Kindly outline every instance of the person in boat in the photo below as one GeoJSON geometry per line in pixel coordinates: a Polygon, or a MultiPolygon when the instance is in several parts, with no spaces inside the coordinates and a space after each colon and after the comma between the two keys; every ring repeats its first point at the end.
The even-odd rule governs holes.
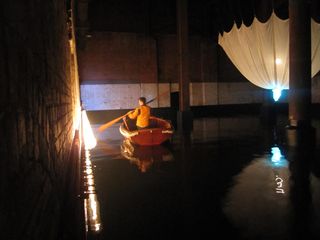
{"type": "MultiPolygon", "coordinates": [[[[134,120],[136,119],[136,126],[138,130],[148,128],[150,123],[150,115],[151,109],[146,103],[146,99],[145,97],[141,97],[138,99],[139,107],[132,111],[130,111],[128,115],[129,119],[134,120]]],[[[123,120],[126,121],[126,119],[123,120]]]]}

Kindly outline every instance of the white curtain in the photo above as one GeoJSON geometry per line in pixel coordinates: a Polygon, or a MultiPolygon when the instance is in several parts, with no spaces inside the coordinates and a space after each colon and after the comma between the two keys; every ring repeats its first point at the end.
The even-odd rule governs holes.
{"type": "MultiPolygon", "coordinates": [[[[289,89],[289,20],[283,20],[279,18],[273,13],[267,22],[261,23],[256,17],[250,26],[243,25],[238,29],[235,23],[232,29],[228,32],[219,35],[219,43],[233,63],[241,73],[245,77],[254,84],[262,88],[269,89],[289,89]]],[[[312,48],[311,53],[312,59],[312,78],[320,69],[320,25],[311,18],[311,38],[312,48]]]]}

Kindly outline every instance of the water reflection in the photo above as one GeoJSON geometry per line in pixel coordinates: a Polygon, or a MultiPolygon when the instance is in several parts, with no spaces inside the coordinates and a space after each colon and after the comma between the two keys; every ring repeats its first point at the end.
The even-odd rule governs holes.
{"type": "Polygon", "coordinates": [[[85,152],[85,157],[82,168],[83,169],[84,191],[84,207],[85,219],[86,233],[87,235],[100,233],[101,229],[100,208],[100,206],[96,192],[94,177],[93,172],[93,166],[91,161],[91,157],[90,150],[86,149],[85,152]]]}
{"type": "Polygon", "coordinates": [[[130,163],[135,164],[141,172],[145,173],[146,172],[153,166],[157,166],[163,162],[172,161],[173,159],[173,155],[169,149],[163,145],[149,146],[140,146],[132,144],[128,139],[124,139],[121,145],[121,155],[126,159],[130,160],[130,163]]]}
{"type": "Polygon", "coordinates": [[[310,165],[313,158],[309,150],[301,149],[288,149],[285,155],[282,153],[279,147],[273,146],[269,152],[262,156],[256,158],[236,176],[234,178],[234,184],[227,194],[223,208],[224,213],[231,221],[242,233],[244,238],[249,239],[313,239],[313,237],[320,237],[320,235],[316,230],[319,226],[319,208],[320,204],[319,193],[320,182],[318,177],[313,174],[313,170],[310,165]]]}
{"type": "Polygon", "coordinates": [[[290,180],[290,196],[289,196],[291,204],[291,226],[292,239],[305,239],[308,232],[308,238],[313,237],[312,239],[319,239],[320,235],[318,230],[320,217],[319,210],[320,200],[318,192],[320,185],[319,177],[314,176],[317,170],[313,165],[315,157],[313,149],[304,145],[304,147],[289,148],[288,157],[290,160],[289,168],[291,173],[290,180]]]}
{"type": "Polygon", "coordinates": [[[311,153],[303,149],[285,149],[284,137],[280,128],[258,127],[259,119],[242,117],[239,119],[234,117],[223,119],[196,119],[193,133],[186,135],[175,134],[170,144],[153,148],[144,148],[134,147],[119,134],[118,127],[110,128],[100,140],[93,152],[95,182],[99,195],[103,225],[100,239],[163,239],[184,238],[195,234],[199,238],[222,236],[233,239],[282,239],[320,239],[316,229],[320,229],[320,203],[319,162],[310,160],[314,158],[311,153]],[[268,149],[264,155],[252,155],[268,149]],[[161,153],[158,148],[167,150],[161,153]],[[174,155],[174,161],[168,162],[174,155]]]}
{"type": "Polygon", "coordinates": [[[194,122],[194,129],[192,133],[191,132],[191,137],[192,141],[197,142],[207,142],[207,141],[230,137],[234,137],[235,133],[239,136],[244,136],[255,135],[257,131],[261,129],[259,125],[259,120],[255,117],[224,117],[222,118],[208,118],[196,119],[194,122]]]}
{"type": "Polygon", "coordinates": [[[100,209],[100,205],[97,196],[98,195],[94,193],[90,193],[84,200],[85,211],[86,231],[87,232],[92,232],[96,233],[100,232],[101,228],[100,209]]]}

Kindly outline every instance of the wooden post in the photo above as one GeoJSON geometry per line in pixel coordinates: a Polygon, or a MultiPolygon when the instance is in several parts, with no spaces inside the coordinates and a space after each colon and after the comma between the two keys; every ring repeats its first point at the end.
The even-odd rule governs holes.
{"type": "Polygon", "coordinates": [[[178,54],[177,65],[178,70],[179,90],[179,102],[178,123],[178,129],[183,131],[187,131],[192,129],[193,121],[192,113],[190,110],[190,103],[189,76],[189,72],[188,57],[189,53],[188,38],[188,11],[187,0],[177,0],[176,4],[177,12],[177,46],[178,54]]]}
{"type": "Polygon", "coordinates": [[[289,126],[288,130],[289,136],[288,140],[289,144],[296,145],[300,142],[306,142],[306,140],[312,138],[313,132],[311,125],[311,30],[310,7],[308,1],[302,0],[289,0],[289,126]],[[309,136],[305,135],[306,132],[309,136]]]}

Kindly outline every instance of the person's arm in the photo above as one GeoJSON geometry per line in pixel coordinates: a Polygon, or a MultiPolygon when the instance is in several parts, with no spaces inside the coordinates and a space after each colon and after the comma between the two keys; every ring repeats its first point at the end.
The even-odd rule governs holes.
{"type": "Polygon", "coordinates": [[[139,114],[139,108],[137,108],[133,111],[131,111],[131,113],[127,116],[131,119],[135,119],[139,114]]]}

